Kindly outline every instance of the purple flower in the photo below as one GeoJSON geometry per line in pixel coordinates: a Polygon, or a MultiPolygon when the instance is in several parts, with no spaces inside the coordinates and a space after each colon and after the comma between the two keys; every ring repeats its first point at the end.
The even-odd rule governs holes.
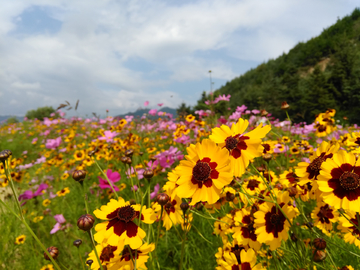
{"type": "MultiPolygon", "coordinates": [[[[38,196],[42,194],[42,191],[48,188],[48,185],[44,183],[43,183],[39,185],[38,189],[34,192],[32,190],[28,190],[24,192],[24,193],[20,195],[18,199],[19,201],[32,199],[33,198],[38,196]]],[[[26,201],[25,202],[21,205],[25,205],[26,203],[26,201]]]]}
{"type": "MultiPolygon", "coordinates": [[[[119,191],[119,188],[115,185],[112,183],[115,183],[119,181],[121,177],[119,173],[114,171],[113,173],[111,169],[108,169],[106,173],[107,176],[109,180],[110,180],[113,185],[115,191],[119,191]]],[[[103,179],[99,176],[98,175],[99,181],[99,187],[102,189],[107,189],[107,188],[111,189],[111,187],[106,179],[103,179]]]]}
{"type": "Polygon", "coordinates": [[[150,198],[152,199],[156,198],[155,197],[158,193],[160,189],[160,186],[158,182],[154,187],[154,191],[150,193],[150,198]]]}
{"type": "Polygon", "coordinates": [[[63,215],[61,214],[57,214],[59,215],[55,215],[54,218],[57,222],[54,226],[52,230],[51,229],[50,234],[53,234],[60,230],[62,226],[62,224],[66,223],[66,221],[63,215]]]}
{"type": "Polygon", "coordinates": [[[51,149],[57,148],[61,143],[62,141],[61,137],[59,137],[55,139],[48,139],[46,142],[46,148],[51,149]]]}
{"type": "Polygon", "coordinates": [[[150,109],[148,113],[153,116],[155,116],[157,112],[157,109],[151,109],[151,111],[150,109]]]}
{"type": "Polygon", "coordinates": [[[109,131],[105,131],[104,134],[104,136],[103,137],[99,137],[98,140],[106,140],[106,142],[113,142],[113,137],[117,136],[120,133],[114,132],[112,132],[108,130],[109,131]]]}

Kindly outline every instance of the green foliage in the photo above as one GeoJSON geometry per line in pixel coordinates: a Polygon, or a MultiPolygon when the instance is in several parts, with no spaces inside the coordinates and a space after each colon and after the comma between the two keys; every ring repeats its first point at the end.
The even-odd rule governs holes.
{"type": "MultiPolygon", "coordinates": [[[[300,42],[286,54],[285,53],[276,59],[272,59],[264,63],[227,83],[215,92],[214,96],[231,94],[230,106],[233,111],[243,103],[251,109],[264,109],[280,120],[284,120],[286,116],[281,109],[281,102],[286,101],[290,106],[289,113],[293,121],[298,122],[305,121],[309,123],[314,121],[314,116],[320,112],[326,111],[329,107],[337,110],[337,117],[347,117],[351,123],[360,123],[360,76],[360,9],[355,9],[351,15],[345,17],[326,29],[318,36],[306,42],[300,42]]],[[[209,99],[204,92],[195,109],[205,108],[204,101],[209,99]]],[[[216,112],[220,114],[226,114],[219,108],[216,112]]]]}
{"type": "Polygon", "coordinates": [[[176,110],[177,115],[182,119],[183,119],[187,116],[185,115],[193,114],[193,111],[190,106],[185,106],[187,105],[183,102],[176,110]]]}
{"type": "Polygon", "coordinates": [[[7,124],[12,124],[20,122],[19,121],[16,116],[11,116],[13,117],[9,117],[6,121],[7,124]]]}
{"type": "Polygon", "coordinates": [[[50,106],[46,106],[44,107],[40,107],[35,110],[31,110],[26,113],[26,117],[29,119],[37,119],[42,120],[46,117],[50,117],[50,114],[56,112],[54,108],[50,106]]]}

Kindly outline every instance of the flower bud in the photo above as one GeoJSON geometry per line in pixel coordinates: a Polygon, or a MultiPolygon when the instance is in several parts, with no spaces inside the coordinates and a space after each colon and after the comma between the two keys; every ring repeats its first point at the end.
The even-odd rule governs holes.
{"type": "Polygon", "coordinates": [[[297,242],[298,239],[296,235],[294,234],[296,233],[292,233],[291,232],[290,237],[293,242],[297,242]]]}
{"type": "Polygon", "coordinates": [[[88,156],[91,157],[98,151],[98,150],[97,146],[95,149],[88,152],[88,156]]]}
{"type": "Polygon", "coordinates": [[[166,205],[166,204],[169,200],[170,199],[169,196],[165,193],[161,193],[157,195],[156,199],[158,203],[162,206],[166,205]]]}
{"type": "Polygon", "coordinates": [[[266,117],[269,113],[265,110],[264,109],[260,111],[261,116],[266,117]]]}
{"type": "MultiPolygon", "coordinates": [[[[58,248],[57,248],[53,246],[52,246],[48,248],[47,249],[47,250],[52,258],[55,259],[58,257],[59,253],[59,252],[58,248]]],[[[45,259],[50,261],[50,259],[46,253],[44,251],[44,257],[45,259]]]]}
{"type": "Polygon", "coordinates": [[[286,110],[289,109],[290,106],[289,105],[285,100],[284,102],[282,102],[281,108],[282,110],[286,110]]]}
{"type": "Polygon", "coordinates": [[[131,158],[126,156],[124,156],[120,158],[121,162],[123,162],[125,164],[131,164],[132,162],[131,158]]]}
{"type": "Polygon", "coordinates": [[[266,168],[262,166],[258,166],[260,167],[257,167],[257,170],[260,172],[264,172],[266,168]]]}
{"type": "Polygon", "coordinates": [[[72,174],[72,176],[75,181],[80,182],[84,181],[84,180],[86,176],[86,171],[82,170],[75,170],[72,174]]]}
{"type": "Polygon", "coordinates": [[[133,156],[134,152],[134,150],[132,149],[127,149],[125,152],[125,156],[131,158],[133,156]]]}
{"type": "Polygon", "coordinates": [[[326,257],[326,253],[324,251],[320,250],[316,250],[314,253],[313,259],[315,262],[319,262],[323,261],[326,257]]]}
{"type": "Polygon", "coordinates": [[[148,168],[143,172],[143,174],[144,178],[148,180],[150,180],[154,175],[154,171],[152,169],[148,168]]]}
{"type": "Polygon", "coordinates": [[[182,202],[180,206],[180,207],[184,213],[189,209],[189,204],[186,202],[182,202]]]}
{"type": "Polygon", "coordinates": [[[288,188],[289,196],[291,197],[295,197],[296,196],[298,192],[296,187],[295,186],[291,186],[293,187],[288,188]]]}
{"type": "Polygon", "coordinates": [[[9,150],[4,150],[0,152],[0,160],[1,162],[5,162],[5,160],[7,160],[10,156],[11,154],[12,156],[12,152],[9,150]]]}
{"type": "Polygon", "coordinates": [[[91,266],[93,262],[93,260],[89,259],[91,260],[87,260],[86,263],[87,265],[91,266]]]}
{"type": "Polygon", "coordinates": [[[267,162],[268,162],[272,159],[272,155],[268,153],[267,153],[263,155],[263,159],[267,162]]]}
{"type": "Polygon", "coordinates": [[[235,194],[231,193],[232,192],[227,192],[226,195],[226,200],[229,201],[233,201],[235,198],[235,194]]]}
{"type": "Polygon", "coordinates": [[[78,239],[74,241],[73,244],[74,246],[78,247],[82,244],[82,240],[80,239],[78,239]]]}
{"type": "Polygon", "coordinates": [[[327,245],[325,240],[321,238],[316,238],[315,240],[314,238],[313,245],[317,250],[324,250],[326,248],[326,244],[327,245]]]}
{"type": "Polygon", "coordinates": [[[95,218],[90,214],[86,214],[84,215],[83,215],[78,219],[77,224],[78,228],[84,231],[88,231],[93,227],[95,220],[95,218]]]}

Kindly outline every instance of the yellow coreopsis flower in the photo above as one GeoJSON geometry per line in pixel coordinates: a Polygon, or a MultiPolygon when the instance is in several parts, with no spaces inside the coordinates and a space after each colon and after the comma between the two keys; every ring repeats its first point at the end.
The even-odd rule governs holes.
{"type": "Polygon", "coordinates": [[[323,198],[324,202],[338,209],[342,208],[355,211],[359,211],[360,207],[360,159],[356,159],[355,155],[342,150],[341,149],[338,153],[334,154],[333,159],[329,159],[322,163],[320,174],[317,182],[319,186],[319,190],[323,192],[323,198]]]}
{"type": "Polygon", "coordinates": [[[295,217],[296,213],[294,206],[289,206],[288,203],[290,201],[289,192],[278,192],[277,197],[277,204],[281,207],[282,211],[280,211],[274,203],[266,202],[260,205],[259,209],[260,210],[254,213],[255,220],[254,220],[256,231],[257,239],[260,243],[264,243],[270,246],[270,250],[274,250],[280,247],[282,240],[286,241],[288,238],[288,232],[290,225],[287,219],[291,220],[295,217]]]}
{"type": "Polygon", "coordinates": [[[21,235],[17,237],[15,241],[15,244],[20,245],[18,244],[23,244],[24,243],[26,239],[26,235],[21,235]]]}
{"type": "MultiPolygon", "coordinates": [[[[118,261],[120,260],[120,258],[119,254],[120,254],[122,250],[117,246],[113,246],[106,244],[108,243],[102,242],[104,243],[101,243],[96,246],[96,250],[99,257],[100,261],[103,266],[110,267],[118,261]]],[[[96,270],[100,269],[100,265],[99,264],[95,253],[94,250],[89,254],[88,261],[90,258],[93,262],[91,265],[91,269],[96,269],[96,270]]]]}
{"type": "MultiPolygon", "coordinates": [[[[112,246],[118,246],[124,247],[124,245],[129,245],[133,249],[139,248],[142,244],[142,240],[146,235],[145,231],[138,226],[138,219],[139,219],[141,204],[132,205],[121,198],[117,200],[111,199],[109,203],[94,211],[95,216],[98,218],[106,221],[96,225],[94,229],[98,232],[94,235],[94,239],[99,243],[105,242],[112,246]]],[[[145,223],[150,224],[156,220],[156,216],[151,208],[146,209],[144,205],[141,212],[141,221],[145,223]]]]}
{"type": "Polygon", "coordinates": [[[231,183],[233,176],[228,151],[220,148],[212,141],[205,138],[202,143],[198,143],[187,148],[188,155],[185,156],[186,160],[181,161],[177,171],[180,176],[176,183],[178,186],[176,189],[177,195],[181,198],[192,198],[190,205],[193,205],[201,201],[211,204],[215,203],[219,198],[223,187],[231,183]]]}
{"type": "Polygon", "coordinates": [[[210,139],[218,144],[222,148],[227,149],[229,153],[232,166],[234,172],[234,176],[239,177],[244,173],[249,163],[253,158],[261,156],[264,148],[261,144],[262,143],[261,139],[265,137],[267,133],[271,130],[271,127],[269,126],[262,127],[262,124],[253,130],[247,133],[245,131],[249,124],[248,120],[240,119],[237,123],[232,125],[230,129],[227,125],[223,125],[219,128],[214,128],[212,131],[212,135],[209,136],[210,139]]]}

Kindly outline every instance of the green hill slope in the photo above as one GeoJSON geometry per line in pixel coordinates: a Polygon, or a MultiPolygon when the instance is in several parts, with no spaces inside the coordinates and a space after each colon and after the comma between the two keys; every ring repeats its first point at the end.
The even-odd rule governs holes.
{"type": "MultiPolygon", "coordinates": [[[[243,103],[250,108],[264,109],[272,113],[276,118],[284,119],[284,114],[280,108],[282,101],[287,101],[291,106],[289,112],[294,121],[303,121],[312,122],[315,115],[329,108],[336,108],[338,117],[346,116],[353,123],[360,123],[360,9],[355,9],[351,15],[345,17],[326,29],[317,37],[313,38],[305,43],[301,42],[288,52],[273,60],[264,63],[227,83],[215,92],[215,96],[222,94],[231,94],[230,108],[234,109],[243,103]]],[[[203,96],[194,109],[200,109],[205,107],[203,96]]],[[[219,107],[217,112],[222,113],[223,108],[219,107]]]]}

